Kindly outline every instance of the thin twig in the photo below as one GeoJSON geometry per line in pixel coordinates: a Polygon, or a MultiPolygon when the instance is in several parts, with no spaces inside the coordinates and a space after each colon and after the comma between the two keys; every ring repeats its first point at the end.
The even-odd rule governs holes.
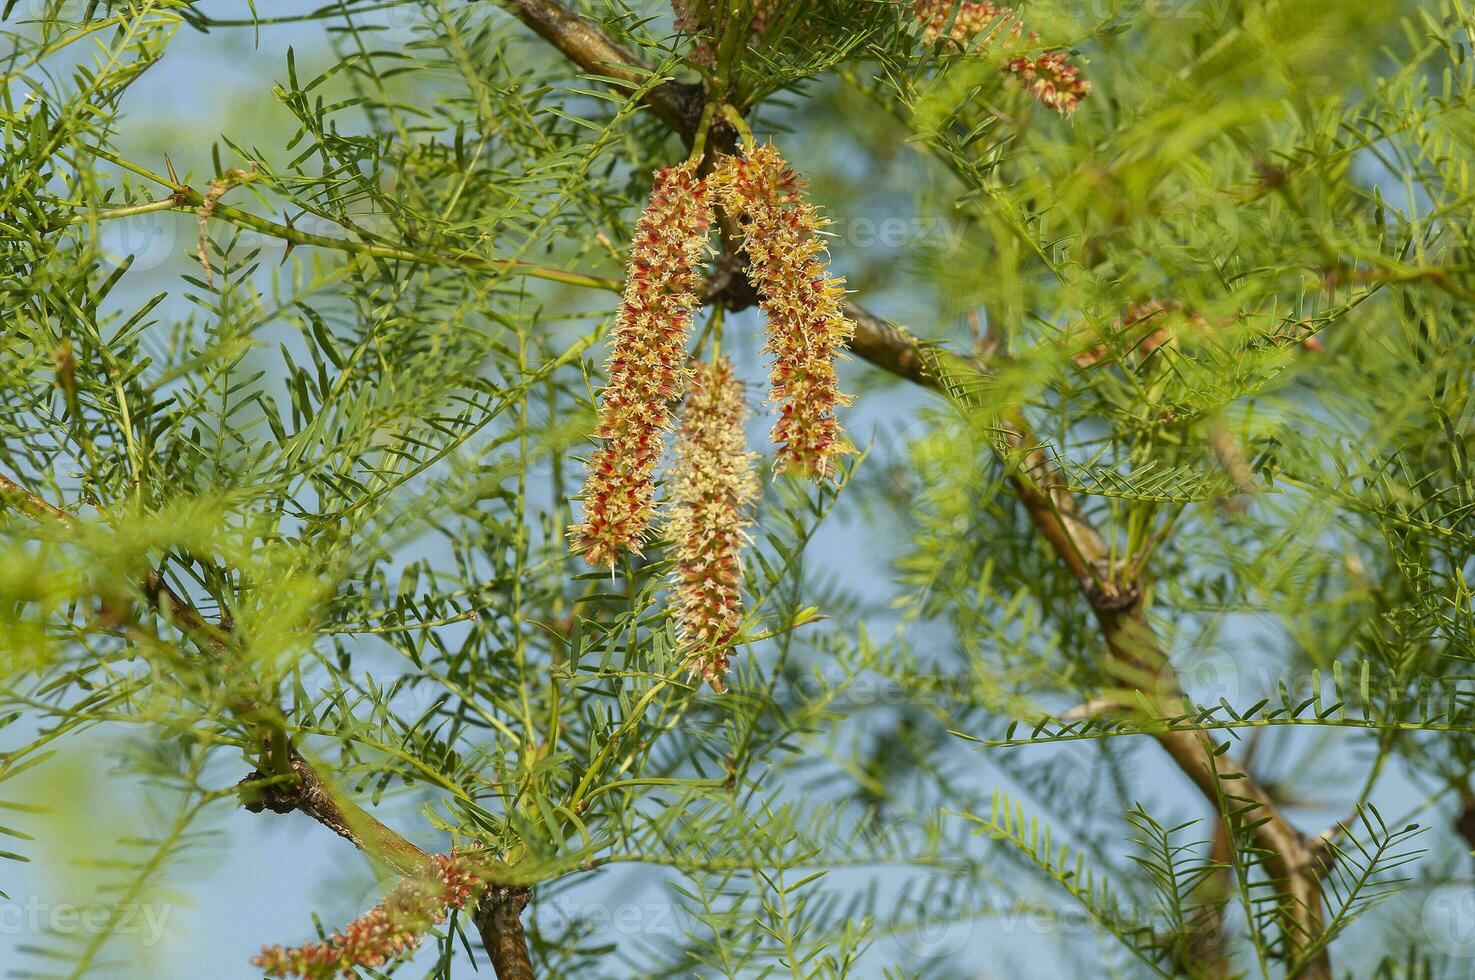
{"type": "Polygon", "coordinates": [[[48,518],[66,525],[73,524],[73,519],[69,513],[28,491],[0,473],[0,496],[6,499],[23,512],[35,518],[48,518]]]}
{"type": "MultiPolygon", "coordinates": [[[[542,266],[517,260],[493,259],[469,253],[432,252],[379,243],[358,241],[311,233],[217,202],[207,216],[278,239],[293,247],[301,245],[326,248],[361,257],[410,262],[440,267],[451,267],[502,275],[516,275],[618,293],[624,288],[621,280],[542,266]]],[[[170,197],[145,204],[92,212],[81,211],[50,226],[54,230],[91,219],[102,220],[130,217],[138,214],[169,210],[194,213],[198,217],[208,198],[195,189],[133,163],[95,146],[90,151],[98,157],[174,190],[170,197]]]]}

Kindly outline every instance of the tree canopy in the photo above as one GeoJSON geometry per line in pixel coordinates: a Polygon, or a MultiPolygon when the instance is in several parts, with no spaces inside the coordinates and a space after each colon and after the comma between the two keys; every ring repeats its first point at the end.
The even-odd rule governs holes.
{"type": "Polygon", "coordinates": [[[1463,977],[1475,955],[1475,209],[1475,10],[1464,0],[1106,0],[1001,4],[946,0],[348,0],[270,5],[177,0],[7,0],[0,36],[0,902],[98,909],[82,927],[32,915],[4,956],[30,975],[154,975],[139,910],[191,903],[212,919],[252,921],[201,865],[237,848],[284,867],[308,851],[330,854],[336,880],[373,881],[362,907],[288,888],[271,899],[300,925],[209,951],[177,929],[166,941],[229,976],[862,976],[1463,977]],[[223,100],[206,119],[180,113],[193,83],[223,100]],[[631,894],[659,894],[626,926],[607,914],[631,894]]]}

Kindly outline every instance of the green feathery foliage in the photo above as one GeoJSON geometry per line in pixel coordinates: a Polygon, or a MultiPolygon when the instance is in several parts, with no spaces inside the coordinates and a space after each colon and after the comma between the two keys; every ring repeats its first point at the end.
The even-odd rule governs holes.
{"type": "MultiPolygon", "coordinates": [[[[747,977],[1020,975],[1466,977],[1475,956],[1475,183],[1475,9],[1465,0],[1056,2],[677,0],[347,0],[265,6],[173,0],[6,0],[0,34],[0,899],[0,958],[30,976],[193,975],[285,974],[747,977]],[[763,222],[718,209],[694,297],[693,358],[730,357],[745,380],[762,483],[742,559],[742,622],[720,650],[694,649],[668,595],[677,553],[657,530],[641,552],[595,569],[571,551],[622,294],[646,271],[637,225],[656,171],[691,161],[710,178],[723,158],[770,143],[804,180],[774,190],[763,222]],[[807,374],[790,388],[832,395],[855,452],[817,481],[773,472],[764,317],[824,293],[823,252],[802,252],[819,214],[853,328],[826,312],[808,326],[850,346],[838,390],[807,374]],[[798,228],[754,294],[741,242],[798,228]],[[178,907],[238,945],[205,950],[182,914],[163,932],[140,929],[143,914],[178,907]],[[211,872],[230,859],[271,868],[269,893],[211,872]],[[27,910],[86,905],[83,927],[27,910]],[[691,670],[732,660],[720,694],[691,670]]],[[[700,556],[703,510],[689,501],[683,554],[700,556]]],[[[727,581],[726,552],[689,581],[727,581]]],[[[802,366],[794,335],[767,350],[802,366]]]]}

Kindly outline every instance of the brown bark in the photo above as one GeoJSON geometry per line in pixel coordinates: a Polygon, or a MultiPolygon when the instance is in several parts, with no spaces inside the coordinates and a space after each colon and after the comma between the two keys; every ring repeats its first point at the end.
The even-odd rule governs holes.
{"type": "MultiPolygon", "coordinates": [[[[245,807],[253,813],[268,809],[281,814],[299,811],[333,831],[373,859],[406,876],[418,873],[429,859],[428,854],[332,788],[286,738],[277,726],[268,725],[261,736],[263,759],[281,760],[280,772],[255,770],[238,784],[245,807]]],[[[528,889],[493,885],[482,905],[488,912],[478,923],[500,980],[529,980],[533,977],[519,914],[528,899],[528,889]]],[[[231,651],[229,633],[208,622],[194,606],[170,589],[158,572],[151,570],[140,585],[146,599],[211,656],[218,657],[231,651]]],[[[30,516],[70,526],[76,522],[70,513],[43,500],[0,474],[0,496],[30,516]]],[[[250,717],[258,712],[253,682],[251,696],[236,695],[231,705],[237,712],[250,717]]]]}
{"type": "Polygon", "coordinates": [[[528,889],[508,886],[492,886],[482,899],[475,917],[475,921],[492,962],[498,980],[533,980],[534,976],[521,918],[521,914],[530,897],[528,889]]]}
{"type": "Polygon", "coordinates": [[[295,749],[290,749],[290,774],[280,776],[255,770],[238,783],[245,809],[257,813],[265,809],[281,814],[298,811],[310,817],[348,841],[366,854],[405,876],[415,874],[430,859],[427,853],[330,788],[316,771],[295,749]]]}
{"type": "MultiPolygon", "coordinates": [[[[1006,427],[1009,448],[1024,453],[1025,462],[1011,477],[1033,523],[1076,580],[1095,613],[1109,655],[1123,681],[1149,693],[1149,699],[1160,715],[1171,717],[1181,713],[1181,691],[1165,650],[1141,605],[1141,593],[1131,572],[1112,565],[1108,544],[1080,509],[1079,500],[1061,488],[1062,481],[1044,452],[1030,446],[1022,426],[1016,422],[1006,427]]],[[[1153,736],[1210,803],[1225,810],[1236,829],[1248,825],[1255,844],[1266,852],[1265,870],[1280,882],[1282,929],[1288,962],[1322,933],[1323,912],[1314,851],[1242,765],[1218,750],[1209,734],[1200,731],[1169,728],[1153,736]]],[[[1295,975],[1303,980],[1326,980],[1332,976],[1325,948],[1295,975]]]]}
{"type": "MultiPolygon", "coordinates": [[[[503,0],[503,6],[585,72],[601,76],[612,89],[632,93],[651,78],[651,67],[615,43],[598,27],[555,0],[503,0]]],[[[698,125],[702,108],[701,87],[666,81],[649,88],[641,98],[641,104],[689,143],[698,125]]]]}

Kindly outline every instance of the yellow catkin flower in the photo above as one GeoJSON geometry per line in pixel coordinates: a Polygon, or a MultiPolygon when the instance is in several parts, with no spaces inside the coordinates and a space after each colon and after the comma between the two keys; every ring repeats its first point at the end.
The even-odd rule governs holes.
{"type": "Polygon", "coordinates": [[[754,454],[745,451],[744,422],[748,413],[742,385],[734,376],[726,358],[696,366],[689,394],[683,407],[676,445],[674,467],[668,482],[670,497],[666,531],[674,550],[675,563],[671,574],[678,636],[683,652],[693,660],[693,667],[719,692],[729,665],[728,649],[739,625],[742,611],[740,551],[747,539],[748,511],[757,495],[754,454]]]}
{"type": "Polygon", "coordinates": [[[829,278],[827,251],[820,234],[825,223],[816,209],[803,200],[802,183],[772,145],[755,146],[746,157],[724,157],[711,177],[719,202],[739,223],[752,281],[760,297],[769,335],[763,350],[773,356],[770,369],[771,401],[779,405],[779,416],[770,436],[778,447],[774,470],[825,480],[834,474],[836,457],[854,450],[845,440],[835,413],[851,399],[839,391],[835,363],[853,334],[855,325],[843,314],[843,280],[829,278]]]}
{"type": "Polygon", "coordinates": [[[571,547],[594,566],[612,567],[623,550],[638,554],[654,516],[654,475],[663,452],[665,432],[672,424],[671,403],[685,391],[689,382],[686,347],[701,280],[701,260],[706,250],[712,215],[708,189],[691,162],[656,172],[651,200],[638,222],[633,239],[625,287],[612,342],[605,387],[600,391],[596,435],[603,442],[592,457],[583,493],[583,521],[570,527],[571,547]]]}

